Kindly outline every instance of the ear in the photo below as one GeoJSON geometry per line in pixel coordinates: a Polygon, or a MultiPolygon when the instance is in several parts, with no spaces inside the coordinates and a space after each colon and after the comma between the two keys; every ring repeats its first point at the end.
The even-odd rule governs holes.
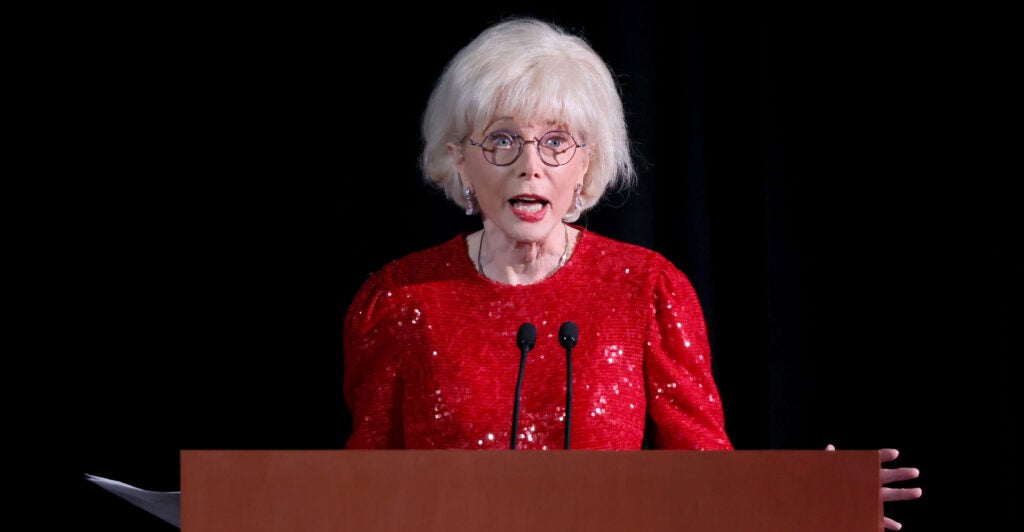
{"type": "Polygon", "coordinates": [[[462,145],[449,142],[447,142],[446,147],[448,154],[451,158],[453,163],[461,174],[462,172],[462,167],[465,161],[465,154],[462,145]]]}
{"type": "Polygon", "coordinates": [[[465,153],[462,145],[449,142],[446,144],[446,148],[449,155],[456,170],[463,187],[467,187],[472,188],[472,186],[465,177],[465,172],[463,171],[465,163],[465,153]]]}
{"type": "MultiPolygon", "coordinates": [[[[587,177],[587,173],[589,170],[590,156],[590,152],[589,149],[579,150],[583,152],[582,155],[583,155],[582,160],[580,164],[580,172],[582,176],[582,181],[585,187],[585,184],[590,181],[587,177]]],[[[580,155],[579,153],[576,155],[580,155]]]]}

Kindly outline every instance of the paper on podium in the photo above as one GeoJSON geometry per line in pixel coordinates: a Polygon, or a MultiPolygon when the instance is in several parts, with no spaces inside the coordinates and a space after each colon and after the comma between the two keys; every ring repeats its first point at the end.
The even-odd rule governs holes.
{"type": "Polygon", "coordinates": [[[180,521],[181,491],[165,492],[143,490],[122,482],[92,475],[86,474],[86,479],[114,494],[126,500],[136,506],[179,528],[180,528],[180,521]]]}

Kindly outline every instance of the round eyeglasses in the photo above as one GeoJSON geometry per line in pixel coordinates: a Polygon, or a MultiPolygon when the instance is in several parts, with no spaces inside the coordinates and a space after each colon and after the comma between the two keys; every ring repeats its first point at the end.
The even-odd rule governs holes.
{"type": "Polygon", "coordinates": [[[499,131],[489,134],[479,143],[470,138],[467,139],[470,144],[481,148],[485,159],[490,163],[497,166],[507,166],[515,162],[522,153],[524,144],[529,143],[535,143],[540,159],[544,164],[554,167],[565,165],[571,161],[578,147],[583,147],[587,144],[578,144],[569,132],[556,130],[547,132],[538,139],[526,140],[517,134],[509,131],[499,131]]]}

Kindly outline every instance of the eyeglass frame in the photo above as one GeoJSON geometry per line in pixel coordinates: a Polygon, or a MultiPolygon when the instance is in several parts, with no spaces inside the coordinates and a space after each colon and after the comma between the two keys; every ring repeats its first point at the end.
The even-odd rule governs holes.
{"type": "Polygon", "coordinates": [[[546,132],[539,137],[535,137],[531,140],[527,140],[520,135],[511,131],[505,130],[499,130],[486,135],[482,141],[478,143],[468,136],[464,138],[473,146],[480,148],[484,158],[489,164],[500,167],[508,166],[513,164],[521,157],[525,143],[534,143],[536,147],[539,158],[544,165],[551,167],[558,167],[566,165],[570,163],[574,157],[577,149],[583,147],[587,147],[586,143],[579,143],[570,132],[563,130],[553,130],[546,132]],[[572,155],[566,162],[559,164],[551,164],[547,162],[541,152],[540,140],[552,133],[564,133],[571,139],[574,145],[572,155]],[[483,144],[484,140],[496,134],[506,134],[519,142],[517,153],[508,163],[502,164],[497,164],[485,155],[487,151],[483,144]]]}

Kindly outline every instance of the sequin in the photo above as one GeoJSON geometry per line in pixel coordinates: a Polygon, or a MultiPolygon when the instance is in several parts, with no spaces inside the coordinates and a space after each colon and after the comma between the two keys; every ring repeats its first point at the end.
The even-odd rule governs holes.
{"type": "Polygon", "coordinates": [[[344,393],[354,424],[345,448],[507,449],[512,437],[511,422],[520,353],[514,341],[519,324],[530,321],[538,328],[537,343],[526,359],[518,428],[515,434],[518,449],[562,449],[566,416],[566,351],[558,344],[558,330],[563,321],[575,321],[581,336],[573,352],[573,388],[572,445],[579,449],[640,449],[646,428],[655,447],[685,449],[732,449],[711,371],[706,329],[697,296],[685,275],[658,253],[584,230],[568,263],[549,278],[532,285],[503,285],[479,276],[466,252],[465,234],[392,262],[368,278],[351,303],[344,327],[344,393]]]}

